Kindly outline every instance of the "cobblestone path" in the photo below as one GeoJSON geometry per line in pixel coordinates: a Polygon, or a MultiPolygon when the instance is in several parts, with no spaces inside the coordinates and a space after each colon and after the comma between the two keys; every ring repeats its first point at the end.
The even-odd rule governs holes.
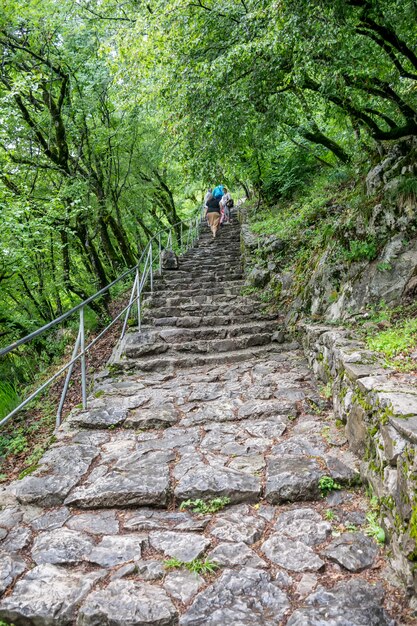
{"type": "Polygon", "coordinates": [[[147,311],[147,325],[141,336],[131,331],[113,359],[113,367],[98,376],[88,411],[74,410],[36,471],[0,492],[0,619],[18,626],[172,626],[393,626],[401,608],[401,593],[387,582],[386,560],[375,540],[366,534],[366,503],[358,487],[355,460],[346,449],[343,433],[334,426],[326,401],[320,396],[298,345],[287,341],[277,322],[256,299],[240,295],[242,287],[238,225],[223,228],[215,242],[205,230],[197,246],[182,259],[180,271],[167,272],[158,281],[147,311]],[[181,508],[182,503],[196,499],[195,504],[181,508]],[[224,506],[212,514],[210,507],[224,506]]]}

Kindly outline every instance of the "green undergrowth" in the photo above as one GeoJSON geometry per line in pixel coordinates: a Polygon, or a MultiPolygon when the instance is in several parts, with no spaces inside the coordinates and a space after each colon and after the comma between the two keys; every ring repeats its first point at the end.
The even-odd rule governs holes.
{"type": "Polygon", "coordinates": [[[384,544],[386,539],[385,533],[383,529],[379,524],[378,515],[376,511],[370,511],[366,516],[367,522],[368,522],[365,528],[365,533],[369,536],[375,538],[378,543],[384,544]]]}
{"type": "Polygon", "coordinates": [[[180,560],[176,558],[172,558],[164,561],[164,567],[169,570],[172,569],[179,569],[184,568],[193,573],[197,575],[202,575],[215,573],[219,566],[208,558],[204,559],[195,559],[189,562],[185,562],[180,560]]]}
{"type": "Polygon", "coordinates": [[[383,358],[386,366],[405,372],[417,371],[417,361],[414,355],[417,350],[417,302],[391,308],[381,301],[377,306],[369,307],[366,315],[361,318],[357,318],[345,325],[353,328],[356,336],[362,339],[369,349],[380,354],[383,358]]]}
{"type": "Polygon", "coordinates": [[[319,487],[322,497],[326,497],[330,493],[333,491],[342,489],[342,486],[338,483],[330,476],[322,476],[319,481],[319,487]]]}
{"type": "Polygon", "coordinates": [[[219,511],[229,504],[230,504],[230,498],[226,497],[220,497],[205,501],[201,499],[190,499],[183,502],[180,507],[180,511],[189,510],[193,513],[200,514],[213,514],[219,511]]]}
{"type": "MultiPolygon", "coordinates": [[[[292,271],[294,278],[292,290],[292,298],[303,294],[306,284],[326,250],[326,264],[335,269],[335,298],[338,293],[338,267],[360,262],[369,262],[375,259],[385,240],[386,235],[376,232],[369,232],[366,225],[375,204],[375,198],[366,197],[364,182],[366,170],[347,166],[341,166],[330,171],[324,170],[317,174],[308,185],[301,186],[289,199],[281,200],[273,206],[262,205],[257,210],[249,208],[249,219],[252,231],[263,236],[273,235],[283,241],[283,247],[272,255],[280,271],[292,271]]],[[[260,247],[252,253],[252,260],[259,266],[267,266],[272,257],[267,245],[260,247]]],[[[271,298],[280,298],[273,281],[264,291],[276,291],[271,298]]]]}
{"type": "Polygon", "coordinates": [[[413,369],[417,367],[416,360],[409,356],[417,350],[417,318],[404,320],[395,324],[390,328],[378,332],[368,337],[366,343],[370,349],[383,354],[387,358],[387,363],[403,369],[413,369]]]}
{"type": "Polygon", "coordinates": [[[14,385],[6,381],[0,381],[0,420],[4,418],[7,415],[15,408],[19,405],[20,401],[20,397],[14,385]]]}
{"type": "MultiPolygon", "coordinates": [[[[323,171],[316,177],[308,187],[303,187],[300,192],[295,194],[291,201],[280,202],[271,207],[264,207],[251,214],[251,229],[256,233],[264,235],[274,235],[286,241],[296,243],[297,247],[292,252],[298,253],[304,248],[315,248],[325,245],[336,236],[342,235],[339,231],[340,227],[349,228],[353,226],[357,212],[371,201],[365,196],[362,184],[358,183],[357,173],[348,167],[341,167],[331,172],[323,171]]],[[[339,237],[344,247],[346,257],[368,257],[373,253],[366,246],[366,242],[370,243],[369,234],[355,238],[349,238],[346,243],[343,237],[339,237]]]]}

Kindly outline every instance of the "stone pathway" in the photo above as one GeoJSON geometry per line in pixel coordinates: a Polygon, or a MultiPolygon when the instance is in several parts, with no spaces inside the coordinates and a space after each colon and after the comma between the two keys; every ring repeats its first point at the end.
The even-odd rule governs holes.
{"type": "Polygon", "coordinates": [[[240,294],[243,283],[240,265],[238,225],[224,228],[214,243],[204,230],[198,246],[183,258],[180,271],[167,273],[157,281],[155,294],[148,304],[147,325],[142,336],[132,331],[115,354],[110,369],[98,376],[88,411],[75,410],[60,430],[57,441],[43,457],[36,471],[0,492],[0,620],[19,625],[50,626],[224,626],[393,626],[401,612],[401,593],[388,584],[384,555],[375,541],[365,533],[367,503],[357,487],[356,460],[346,449],[346,440],[332,420],[325,400],[321,399],[298,344],[285,342],[285,334],[261,303],[240,294]],[[323,481],[341,487],[323,496],[323,481]],[[189,500],[197,500],[190,508],[180,507],[189,500]],[[205,509],[217,504],[221,508],[213,513],[205,509]]]}

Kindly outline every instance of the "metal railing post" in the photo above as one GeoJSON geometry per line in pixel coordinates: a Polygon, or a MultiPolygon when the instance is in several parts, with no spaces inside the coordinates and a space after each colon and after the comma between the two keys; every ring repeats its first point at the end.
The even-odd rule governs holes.
{"type": "MultiPolygon", "coordinates": [[[[60,427],[61,421],[62,412],[70,381],[73,370],[75,363],[73,363],[70,367],[67,372],[64,385],[56,415],[56,428],[60,427]]],[[[81,337],[80,327],[71,357],[71,361],[73,361],[77,355],[79,350],[81,337]]]]}
{"type": "Polygon", "coordinates": [[[82,395],[82,399],[83,409],[87,409],[87,395],[86,372],[85,344],[85,336],[84,313],[84,306],[80,310],[80,342],[81,364],[81,373],[82,395]]]}
{"type": "Polygon", "coordinates": [[[183,241],[183,223],[181,220],[180,227],[180,244],[179,248],[181,252],[182,249],[183,241]]]}
{"type": "Polygon", "coordinates": [[[141,327],[141,297],[140,282],[139,267],[136,271],[137,297],[136,299],[137,303],[137,308],[138,326],[138,330],[140,333],[141,327]]]}
{"type": "Polygon", "coordinates": [[[150,257],[150,288],[152,294],[153,292],[153,254],[152,241],[150,244],[150,253],[149,251],[150,257]]]}
{"type": "Polygon", "coordinates": [[[124,321],[121,335],[120,340],[124,337],[126,330],[133,302],[134,302],[137,283],[138,279],[139,281],[138,268],[136,271],[135,278],[132,289],[124,321]]]}
{"type": "Polygon", "coordinates": [[[161,245],[161,234],[159,231],[158,236],[158,245],[159,263],[159,273],[160,277],[162,273],[162,269],[161,252],[162,254],[161,245]]]}

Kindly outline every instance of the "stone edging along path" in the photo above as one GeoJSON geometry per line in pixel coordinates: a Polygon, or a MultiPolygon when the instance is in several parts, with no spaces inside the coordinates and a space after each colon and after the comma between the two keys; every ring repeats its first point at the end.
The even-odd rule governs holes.
{"type": "Polygon", "coordinates": [[[148,304],[146,324],[141,334],[131,331],[115,353],[111,368],[97,376],[88,411],[74,410],[34,472],[0,491],[0,620],[20,626],[334,626],[390,626],[412,624],[403,590],[392,583],[385,550],[367,533],[369,501],[359,485],[358,461],[348,449],[345,436],[336,426],[329,403],[321,397],[302,350],[296,342],[274,343],[285,338],[276,319],[265,311],[260,301],[240,295],[244,283],[240,263],[239,225],[224,228],[215,241],[203,230],[198,246],[182,259],[180,270],[161,277],[148,304]]]}
{"type": "Polygon", "coordinates": [[[352,337],[351,331],[318,325],[299,324],[307,360],[318,378],[331,385],[335,417],[343,421],[350,448],[361,460],[360,471],[363,479],[370,483],[379,501],[384,526],[390,539],[391,563],[410,593],[415,596],[417,591],[417,389],[415,376],[397,373],[384,368],[380,357],[367,349],[352,337]]]}

